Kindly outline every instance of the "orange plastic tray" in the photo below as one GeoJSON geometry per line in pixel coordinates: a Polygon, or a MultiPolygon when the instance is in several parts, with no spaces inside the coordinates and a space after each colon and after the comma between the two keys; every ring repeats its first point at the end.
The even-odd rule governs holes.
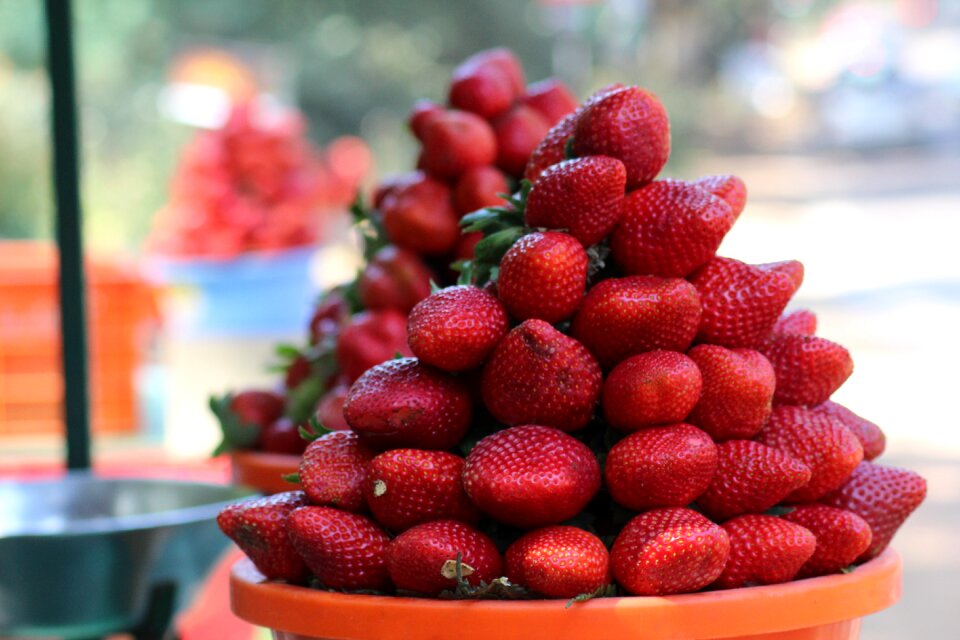
{"type": "Polygon", "coordinates": [[[231,607],[236,615],[251,623],[272,629],[277,640],[437,640],[451,638],[462,640],[555,640],[599,638],[642,638],[646,640],[696,640],[719,639],[758,640],[854,640],[859,638],[860,618],[895,604],[901,593],[901,559],[895,551],[890,550],[847,575],[826,576],[778,585],[664,597],[627,597],[598,599],[565,608],[565,601],[448,601],[332,593],[266,581],[247,558],[235,564],[231,576],[231,607]]]}
{"type": "Polygon", "coordinates": [[[296,489],[298,486],[283,479],[284,475],[296,473],[299,467],[300,457],[296,455],[254,452],[236,452],[231,455],[231,464],[233,481],[237,483],[267,494],[277,493],[296,489]]]}

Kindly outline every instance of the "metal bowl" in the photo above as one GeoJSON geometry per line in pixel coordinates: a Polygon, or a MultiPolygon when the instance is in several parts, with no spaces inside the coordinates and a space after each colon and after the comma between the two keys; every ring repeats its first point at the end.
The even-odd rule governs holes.
{"type": "Polygon", "coordinates": [[[171,612],[182,605],[228,543],[215,524],[215,516],[222,507],[250,493],[242,489],[220,485],[152,479],[124,479],[100,478],[88,473],[71,473],[57,479],[36,481],[0,481],[0,635],[84,638],[131,630],[143,625],[157,593],[163,591],[171,612]]]}

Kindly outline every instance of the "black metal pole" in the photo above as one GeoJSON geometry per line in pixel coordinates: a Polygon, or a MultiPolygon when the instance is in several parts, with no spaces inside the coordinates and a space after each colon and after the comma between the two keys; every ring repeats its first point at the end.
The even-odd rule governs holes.
{"type": "Polygon", "coordinates": [[[52,93],[52,155],[54,166],[53,182],[56,207],[56,232],[59,249],[59,282],[63,372],[65,385],[64,414],[66,426],[66,464],[69,469],[87,469],[91,465],[87,376],[87,350],[85,324],[84,279],[82,245],[82,221],[78,151],[78,133],[70,0],[46,0],[48,67],[52,93]]]}

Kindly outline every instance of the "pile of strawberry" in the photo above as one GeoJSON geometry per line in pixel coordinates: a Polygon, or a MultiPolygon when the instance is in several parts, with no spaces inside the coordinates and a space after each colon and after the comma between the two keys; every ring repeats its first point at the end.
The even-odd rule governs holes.
{"type": "Polygon", "coordinates": [[[876,464],[885,440],[880,428],[829,399],[854,368],[847,349],[815,334],[816,318],[810,311],[783,312],[804,278],[799,261],[754,265],[714,254],[745,205],[743,182],[729,174],[692,181],[657,179],[671,147],[667,116],[658,98],[639,88],[615,85],[598,92],[549,131],[526,165],[527,186],[505,206],[469,214],[462,225],[485,235],[473,259],[460,265],[465,283],[436,291],[413,307],[406,322],[411,357],[399,357],[366,370],[349,388],[342,411],[350,429],[317,436],[305,450],[298,474],[302,489],[229,507],[218,521],[267,577],[340,590],[448,596],[584,598],[615,593],[662,595],[770,584],[840,572],[877,556],[926,494],[925,481],[912,471],[876,464]]]}

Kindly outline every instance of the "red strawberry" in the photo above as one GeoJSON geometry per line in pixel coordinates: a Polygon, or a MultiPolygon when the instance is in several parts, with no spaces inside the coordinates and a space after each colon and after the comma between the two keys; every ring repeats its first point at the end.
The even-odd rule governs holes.
{"type": "Polygon", "coordinates": [[[716,583],[717,587],[729,589],[755,585],[775,584],[789,581],[794,578],[800,569],[813,555],[816,545],[816,539],[813,533],[801,526],[773,516],[759,515],[742,515],[721,525],[729,536],[730,546],[729,560],[716,583]]]}
{"type": "Polygon", "coordinates": [[[677,423],[685,419],[700,397],[702,384],[701,374],[695,362],[683,354],[670,351],[653,351],[632,356],[621,362],[610,372],[603,386],[602,405],[605,418],[611,426],[624,431],[635,431],[652,425],[677,423]]]}
{"type": "Polygon", "coordinates": [[[816,537],[816,546],[813,556],[805,563],[797,574],[797,578],[802,578],[837,573],[851,564],[869,548],[872,536],[869,524],[853,512],[820,504],[800,505],[782,517],[809,530],[816,537]]]}
{"type": "Polygon", "coordinates": [[[906,519],[922,502],[926,496],[927,486],[924,478],[910,470],[863,461],[844,485],[821,500],[824,504],[852,511],[869,523],[872,533],[872,540],[868,549],[857,558],[857,562],[864,562],[875,557],[885,550],[896,532],[906,519]]]}
{"type": "Polygon", "coordinates": [[[449,252],[456,246],[460,233],[458,218],[451,204],[451,192],[449,186],[425,176],[422,180],[400,187],[384,198],[381,208],[383,215],[383,225],[391,241],[400,247],[422,255],[441,255],[449,252]]]}
{"type": "Polygon", "coordinates": [[[463,458],[447,452],[412,449],[397,449],[377,455],[368,467],[363,487],[363,494],[375,519],[382,525],[393,532],[398,533],[418,524],[434,520],[449,519],[475,524],[479,518],[479,513],[464,491],[461,478],[464,462],[463,458]]]}
{"type": "Polygon", "coordinates": [[[711,483],[718,464],[717,447],[706,433],[688,424],[680,423],[674,425],[650,428],[633,433],[614,445],[607,456],[604,469],[605,486],[618,504],[635,511],[641,511],[656,507],[678,507],[688,505],[704,492],[711,483]]]}
{"type": "Polygon", "coordinates": [[[567,159],[566,152],[566,145],[573,134],[576,123],[577,112],[565,117],[552,127],[531,154],[524,171],[524,179],[534,182],[538,180],[541,174],[548,168],[567,159]]]}
{"type": "Polygon", "coordinates": [[[801,309],[788,313],[784,313],[777,321],[774,326],[773,331],[774,335],[790,334],[807,335],[815,335],[817,328],[817,317],[814,312],[805,309],[801,309]]]}
{"type": "Polygon", "coordinates": [[[287,536],[287,521],[292,511],[307,504],[304,492],[292,491],[261,498],[250,499],[227,506],[217,515],[217,523],[222,532],[235,542],[266,578],[298,581],[306,576],[307,568],[290,543],[287,536]]]}
{"type": "Polygon", "coordinates": [[[425,122],[422,140],[422,150],[417,166],[434,176],[446,179],[458,177],[469,168],[493,164],[497,155],[497,142],[495,132],[489,123],[475,114],[464,111],[451,110],[433,116],[425,122]]]}
{"type": "Polygon", "coordinates": [[[343,406],[349,387],[347,384],[337,384],[322,395],[317,404],[317,409],[314,415],[320,423],[327,429],[335,431],[344,431],[349,430],[349,426],[343,416],[343,406]]]}
{"type": "Polygon", "coordinates": [[[390,586],[386,566],[386,553],[389,537],[381,528],[365,516],[326,507],[308,506],[296,510],[290,515],[288,523],[288,535],[292,544],[316,578],[325,588],[356,590],[363,589],[384,590],[390,586]]]}
{"type": "Polygon", "coordinates": [[[692,274],[690,280],[699,292],[703,310],[703,316],[697,336],[698,341],[734,348],[758,348],[768,337],[781,313],[799,286],[793,277],[782,268],[786,264],[801,265],[797,262],[750,265],[728,258],[716,257],[692,274]]]}
{"type": "Polygon", "coordinates": [[[271,391],[261,390],[245,390],[233,394],[228,405],[230,410],[242,424],[250,425],[265,428],[276,421],[283,415],[285,407],[285,399],[279,394],[271,391]]]}
{"type": "Polygon", "coordinates": [[[696,363],[703,377],[703,392],[689,417],[690,422],[700,427],[718,441],[732,439],[749,439],[756,435],[770,416],[776,380],[773,368],[767,359],[758,352],[747,349],[732,349],[711,345],[698,345],[689,351],[688,355],[696,363]]]}
{"type": "Polygon", "coordinates": [[[777,385],[774,401],[779,404],[816,405],[825,402],[846,380],[853,373],[853,362],[848,350],[838,344],[816,336],[788,334],[775,336],[762,350],[773,366],[777,376],[777,385]]]}
{"type": "Polygon", "coordinates": [[[491,119],[505,112],[523,94],[525,82],[522,67],[512,52],[504,48],[498,48],[477,53],[467,59],[454,70],[449,95],[450,104],[454,107],[475,113],[484,118],[491,119]]]}
{"type": "Polygon", "coordinates": [[[684,352],[690,345],[700,323],[701,313],[700,299],[695,288],[685,280],[647,276],[605,279],[587,292],[573,321],[571,334],[589,348],[604,368],[611,368],[623,359],[635,354],[659,349],[684,352]]]}
{"type": "Polygon", "coordinates": [[[665,277],[685,277],[712,258],[735,220],[729,204],[694,185],[676,180],[659,180],[629,194],[624,200],[622,220],[611,236],[611,249],[614,260],[627,275],[655,275],[665,277]]]}
{"type": "Polygon", "coordinates": [[[811,502],[842,485],[864,457],[862,447],[856,437],[837,420],[798,406],[779,406],[774,408],[769,420],[756,437],[757,441],[780,450],[802,462],[809,467],[812,473],[810,481],[787,496],[787,502],[811,502]]]}
{"type": "Polygon", "coordinates": [[[443,450],[451,448],[459,442],[470,425],[472,405],[469,392],[462,382],[446,373],[422,364],[415,358],[401,358],[385,362],[370,369],[352,385],[344,405],[344,415],[351,428],[359,434],[362,442],[378,449],[409,447],[443,450]]]}
{"type": "Polygon", "coordinates": [[[390,576],[397,588],[432,595],[456,588],[456,562],[459,555],[463,578],[473,586],[494,580],[501,575],[502,561],[498,549],[489,537],[470,526],[453,520],[439,520],[415,526],[392,540],[387,550],[386,561],[390,576]]]}
{"type": "Polygon", "coordinates": [[[579,104],[576,98],[561,80],[554,78],[550,78],[528,85],[526,89],[526,94],[523,99],[524,104],[538,111],[547,121],[551,127],[568,115],[574,112],[579,104]]]}
{"type": "Polygon", "coordinates": [[[872,460],[880,456],[885,448],[886,440],[883,431],[874,423],[861,417],[845,407],[832,401],[828,401],[822,404],[811,408],[814,413],[829,416],[843,424],[860,442],[864,451],[864,459],[872,460]]]}
{"type": "Polygon", "coordinates": [[[455,261],[464,260],[473,260],[475,257],[475,246],[482,240],[484,236],[483,232],[477,232],[469,232],[462,235],[455,250],[455,261]]]}
{"type": "Polygon", "coordinates": [[[601,390],[602,374],[599,365],[583,345],[541,320],[533,319],[524,322],[509,333],[497,346],[484,366],[481,382],[481,392],[486,407],[496,419],[509,425],[532,423],[555,427],[564,431],[575,431],[585,427],[592,416],[601,390]]]}
{"type": "Polygon", "coordinates": [[[742,440],[731,440],[717,445],[718,459],[717,470],[709,487],[696,501],[707,515],[716,520],[724,520],[743,513],[760,513],[775,505],[793,491],[807,484],[811,477],[811,470],[800,461],[779,450],[754,441],[742,440]]]}
{"type": "Polygon", "coordinates": [[[456,212],[461,216],[486,207],[498,206],[504,203],[500,194],[505,194],[509,192],[509,186],[504,175],[496,168],[489,166],[477,166],[466,170],[458,179],[454,192],[454,203],[456,212]]]}
{"type": "Polygon", "coordinates": [[[394,357],[398,352],[404,355],[413,355],[407,346],[406,319],[403,313],[392,309],[379,310],[381,311],[364,312],[354,315],[342,330],[337,343],[336,358],[341,370],[350,383],[355,380],[368,369],[394,357]]]}
{"type": "Polygon", "coordinates": [[[730,551],[728,536],[722,528],[695,511],[684,508],[665,508],[648,511],[630,520],[616,538],[611,551],[611,561],[614,575],[618,583],[631,594],[641,596],[658,596],[697,591],[714,582],[722,572],[730,551]]]}
{"type": "Polygon", "coordinates": [[[325,434],[308,445],[299,464],[299,474],[300,484],[313,505],[336,507],[343,510],[356,512],[365,510],[365,506],[362,488],[368,465],[376,454],[359,442],[357,434],[350,431],[338,431],[325,434]]]}
{"type": "Polygon", "coordinates": [[[746,185],[739,177],[730,174],[714,175],[702,177],[691,183],[724,200],[731,208],[735,220],[739,217],[745,207],[747,194],[746,185]]]}
{"type": "Polygon", "coordinates": [[[416,303],[430,295],[430,283],[433,275],[421,258],[414,253],[388,244],[378,251],[364,269],[357,283],[361,302],[364,308],[369,310],[388,309],[395,309],[407,314],[416,303]]]}
{"type": "Polygon", "coordinates": [[[498,295],[511,316],[520,320],[536,318],[555,324],[569,318],[576,310],[586,290],[588,269],[588,256],[582,245],[572,236],[558,232],[536,232],[522,237],[509,249],[501,260],[498,280],[498,295]]]}
{"type": "Polygon", "coordinates": [[[522,175],[529,156],[548,132],[551,125],[537,110],[519,103],[505,114],[501,116],[493,123],[497,146],[496,166],[507,174],[518,177],[522,175]]]}
{"type": "Polygon", "coordinates": [[[408,124],[414,136],[421,140],[425,129],[427,121],[436,115],[445,111],[444,106],[429,100],[422,99],[415,102],[408,116],[408,124]]]}
{"type": "Polygon", "coordinates": [[[350,316],[350,305],[342,294],[336,290],[325,295],[314,310],[309,324],[310,344],[315,345],[320,343],[328,336],[335,335],[350,316]]]}
{"type": "Polygon", "coordinates": [[[574,133],[573,150],[577,156],[604,155],[613,157],[622,161],[626,167],[628,188],[633,189],[641,186],[654,179],[666,162],[670,152],[670,128],[666,111],[656,96],[638,87],[625,87],[607,93],[584,108],[578,117],[574,133]]]}
{"type": "Polygon", "coordinates": [[[533,425],[504,429],[480,440],[467,457],[463,475],[464,487],[469,497],[481,510],[500,522],[524,528],[532,528],[559,523],[576,515],[589,501],[600,487],[600,467],[593,453],[586,445],[557,429],[533,425]]]}
{"type": "Polygon", "coordinates": [[[284,373],[284,388],[288,390],[294,389],[310,377],[312,373],[310,360],[302,354],[295,357],[292,362],[288,365],[284,373]]]}
{"type": "Polygon", "coordinates": [[[385,200],[398,191],[406,188],[413,184],[421,182],[426,178],[425,174],[421,171],[413,171],[404,173],[390,175],[382,179],[373,193],[372,202],[375,209],[381,209],[385,200]]]}
{"type": "Polygon", "coordinates": [[[502,304],[495,296],[474,286],[457,286],[446,288],[431,295],[416,306],[410,314],[408,320],[408,340],[413,353],[424,363],[448,371],[462,371],[480,366],[509,330],[509,320],[502,304]]]}
{"type": "Polygon", "coordinates": [[[535,182],[526,202],[525,217],[528,226],[567,230],[586,247],[601,241],[613,230],[621,216],[624,200],[625,171],[622,163],[618,160],[603,156],[594,156],[561,162],[546,169],[535,182]]]}
{"type": "Polygon", "coordinates": [[[260,431],[257,440],[257,449],[264,452],[272,453],[298,455],[303,452],[307,444],[299,434],[299,427],[290,418],[282,417],[260,431]]]}
{"type": "Polygon", "coordinates": [[[513,543],[505,552],[505,567],[508,580],[551,598],[572,598],[580,594],[593,593],[611,581],[611,574],[609,553],[601,540],[593,534],[573,526],[550,526],[527,533],[513,543]]]}

